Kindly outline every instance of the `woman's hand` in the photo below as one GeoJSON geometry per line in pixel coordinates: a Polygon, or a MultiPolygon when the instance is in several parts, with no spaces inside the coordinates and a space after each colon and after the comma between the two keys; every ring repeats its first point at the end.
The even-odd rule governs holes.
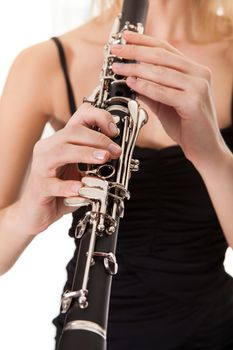
{"type": "Polygon", "coordinates": [[[65,214],[73,211],[78,208],[64,206],[64,197],[78,196],[79,189],[82,185],[81,181],[81,176],[76,166],[77,163],[101,164],[111,159],[118,158],[121,152],[120,147],[109,138],[114,137],[117,133],[117,128],[110,113],[87,104],[83,104],[67,123],[65,127],[46,139],[39,140],[35,145],[33,152],[31,171],[19,204],[29,227],[29,231],[35,234],[43,231],[51,224],[60,218],[65,214]],[[101,132],[96,131],[91,128],[94,126],[100,128],[101,132]]]}
{"type": "Polygon", "coordinates": [[[187,158],[197,166],[203,166],[206,162],[211,161],[211,157],[216,160],[219,155],[221,147],[224,141],[222,140],[217,121],[214,105],[211,94],[211,73],[209,69],[192,61],[168,43],[159,41],[151,37],[131,32],[125,32],[123,37],[127,40],[127,45],[113,45],[111,50],[114,55],[126,59],[135,60],[141,63],[129,64],[113,64],[113,71],[118,74],[128,77],[126,81],[129,87],[130,87],[140,94],[140,97],[159,118],[167,134],[177,143],[181,146],[187,158]]]}

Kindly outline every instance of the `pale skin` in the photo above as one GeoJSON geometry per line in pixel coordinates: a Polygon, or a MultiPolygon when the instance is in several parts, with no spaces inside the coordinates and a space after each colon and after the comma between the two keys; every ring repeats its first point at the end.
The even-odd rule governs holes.
{"type": "MultiPolygon", "coordinates": [[[[14,263],[33,238],[65,214],[75,210],[64,206],[62,198],[77,195],[81,182],[81,177],[73,165],[78,162],[103,163],[110,158],[117,158],[121,153],[114,143],[114,125],[110,114],[87,105],[82,105],[83,96],[88,96],[98,83],[99,74],[103,60],[103,46],[111,29],[112,19],[100,25],[92,21],[60,37],[65,47],[70,76],[74,89],[78,111],[70,119],[66,90],[55,46],[50,40],[25,50],[17,57],[11,69],[2,95],[0,107],[0,165],[3,170],[0,174],[1,191],[0,204],[0,274],[5,273],[14,263]],[[47,121],[53,126],[55,133],[46,140],[38,140],[47,121]],[[101,128],[102,133],[91,130],[93,123],[101,128]],[[98,31],[98,39],[93,39],[92,33],[98,31]]],[[[185,1],[177,0],[174,7],[174,1],[150,1],[149,17],[145,35],[134,35],[125,33],[128,45],[122,49],[112,48],[112,52],[118,56],[139,60],[141,64],[113,67],[116,71],[128,77],[126,82],[139,93],[142,105],[149,109],[149,122],[141,131],[137,144],[142,147],[161,148],[179,144],[187,157],[194,165],[204,180],[229,245],[233,246],[232,218],[233,196],[233,156],[221,136],[219,129],[227,127],[231,124],[231,104],[233,80],[233,56],[232,43],[228,41],[205,44],[194,44],[187,40],[185,28],[188,24],[185,1]]]]}

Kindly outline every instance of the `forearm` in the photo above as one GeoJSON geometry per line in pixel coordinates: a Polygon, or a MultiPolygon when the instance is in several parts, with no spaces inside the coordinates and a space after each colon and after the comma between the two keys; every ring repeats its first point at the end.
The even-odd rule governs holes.
{"type": "Polygon", "coordinates": [[[215,159],[214,162],[211,162],[205,166],[198,170],[204,181],[221,226],[224,234],[228,242],[229,246],[233,247],[233,155],[229,149],[226,146],[219,154],[215,159]]]}
{"type": "Polygon", "coordinates": [[[22,210],[19,204],[19,200],[13,204],[5,208],[0,211],[0,275],[1,275],[8,271],[13,265],[25,249],[35,236],[35,232],[30,232],[30,229],[27,224],[27,219],[20,210],[22,210]]]}

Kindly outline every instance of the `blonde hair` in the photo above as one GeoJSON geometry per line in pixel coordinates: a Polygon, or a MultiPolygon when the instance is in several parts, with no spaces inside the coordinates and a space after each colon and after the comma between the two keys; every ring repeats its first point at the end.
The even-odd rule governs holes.
{"type": "MultiPolygon", "coordinates": [[[[203,33],[205,33],[205,37],[207,38],[202,41],[209,41],[218,40],[226,38],[233,40],[233,0],[189,0],[191,5],[190,7],[192,13],[195,12],[199,22],[203,33]],[[218,5],[222,7],[223,12],[222,16],[217,16],[217,11],[218,5]]],[[[103,20],[116,15],[120,11],[123,0],[92,0],[97,6],[99,11],[102,15],[103,20]]],[[[194,30],[190,29],[192,30],[192,37],[195,38],[194,30]]]]}

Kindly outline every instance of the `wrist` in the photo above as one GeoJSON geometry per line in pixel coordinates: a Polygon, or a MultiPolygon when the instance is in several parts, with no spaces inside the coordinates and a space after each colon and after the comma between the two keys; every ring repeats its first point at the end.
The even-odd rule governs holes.
{"type": "Polygon", "coordinates": [[[232,153],[225,143],[223,143],[218,146],[209,156],[205,161],[206,162],[201,162],[194,165],[204,180],[205,179],[211,177],[215,177],[216,179],[224,173],[232,170],[233,172],[233,155],[232,153]]]}
{"type": "Polygon", "coordinates": [[[12,232],[16,231],[18,235],[25,238],[32,239],[39,233],[36,229],[30,226],[30,219],[27,214],[25,205],[23,204],[21,199],[19,199],[11,205],[7,207],[5,213],[4,218],[5,224],[12,232]]]}

